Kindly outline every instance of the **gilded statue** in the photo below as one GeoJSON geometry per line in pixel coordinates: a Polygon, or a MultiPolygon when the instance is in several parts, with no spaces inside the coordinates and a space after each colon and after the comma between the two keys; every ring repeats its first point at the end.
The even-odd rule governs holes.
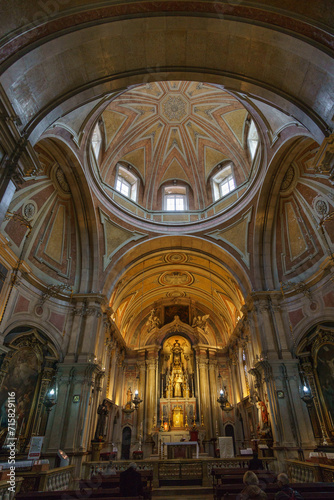
{"type": "Polygon", "coordinates": [[[173,386],[174,390],[173,393],[174,397],[182,397],[182,391],[183,379],[180,373],[176,374],[175,375],[173,386]]]}

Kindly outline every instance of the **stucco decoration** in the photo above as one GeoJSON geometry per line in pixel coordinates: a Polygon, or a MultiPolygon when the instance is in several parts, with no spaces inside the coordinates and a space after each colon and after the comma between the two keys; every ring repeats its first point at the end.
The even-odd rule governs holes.
{"type": "Polygon", "coordinates": [[[131,241],[136,241],[148,235],[134,231],[131,231],[124,228],[115,223],[100,209],[100,217],[101,223],[103,227],[104,235],[105,251],[103,257],[103,270],[105,270],[112,260],[113,256],[124,246],[131,241]]]}
{"type": "Polygon", "coordinates": [[[250,268],[250,255],[248,251],[248,236],[249,224],[251,220],[252,212],[251,208],[247,213],[242,216],[242,218],[232,224],[225,229],[221,230],[217,230],[206,235],[209,236],[219,241],[219,240],[223,241],[227,243],[235,250],[236,250],[241,257],[244,263],[250,268]]]}

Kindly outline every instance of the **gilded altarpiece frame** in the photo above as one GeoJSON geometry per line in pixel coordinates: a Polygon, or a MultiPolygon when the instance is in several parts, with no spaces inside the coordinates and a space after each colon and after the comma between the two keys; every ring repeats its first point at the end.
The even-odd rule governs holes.
{"type": "MultiPolygon", "coordinates": [[[[8,392],[15,392],[16,406],[16,436],[19,450],[24,452],[29,443],[31,436],[43,434],[45,430],[47,416],[43,402],[51,380],[55,372],[54,366],[58,356],[53,345],[38,333],[36,329],[32,329],[17,336],[7,344],[9,351],[4,358],[0,370],[0,412],[2,417],[6,411],[6,402],[8,398],[8,392]]],[[[2,445],[6,436],[7,426],[5,420],[1,417],[0,430],[0,441],[2,445]]]]}
{"type": "Polygon", "coordinates": [[[328,431],[328,435],[334,440],[334,332],[324,330],[320,330],[318,336],[314,342],[311,351],[313,360],[314,376],[322,414],[324,418],[324,422],[328,431]]]}

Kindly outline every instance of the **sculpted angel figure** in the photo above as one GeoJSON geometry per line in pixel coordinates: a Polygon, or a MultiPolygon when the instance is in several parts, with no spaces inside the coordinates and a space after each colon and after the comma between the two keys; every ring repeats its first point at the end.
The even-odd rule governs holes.
{"type": "Polygon", "coordinates": [[[150,313],[150,315],[146,323],[146,325],[148,328],[148,332],[155,328],[159,328],[161,324],[161,322],[159,318],[155,315],[156,310],[154,309],[152,309],[150,313]]]}
{"type": "Polygon", "coordinates": [[[195,316],[193,322],[192,327],[198,327],[204,329],[205,329],[206,323],[209,317],[209,314],[202,316],[195,316]]]}

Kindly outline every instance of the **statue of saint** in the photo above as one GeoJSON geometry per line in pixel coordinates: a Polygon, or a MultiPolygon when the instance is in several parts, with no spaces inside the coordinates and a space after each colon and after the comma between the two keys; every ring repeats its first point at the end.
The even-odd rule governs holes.
{"type": "Polygon", "coordinates": [[[107,402],[104,398],[102,404],[100,404],[97,411],[98,415],[96,431],[95,433],[94,440],[99,440],[103,439],[106,435],[106,429],[107,419],[108,413],[107,402]]]}
{"type": "Polygon", "coordinates": [[[183,381],[182,377],[180,373],[178,373],[175,375],[174,382],[174,397],[182,397],[182,389],[183,381]]]}
{"type": "Polygon", "coordinates": [[[177,339],[174,343],[172,350],[173,352],[173,363],[174,367],[178,367],[177,368],[181,366],[181,353],[183,350],[178,340],[177,339]]]}

